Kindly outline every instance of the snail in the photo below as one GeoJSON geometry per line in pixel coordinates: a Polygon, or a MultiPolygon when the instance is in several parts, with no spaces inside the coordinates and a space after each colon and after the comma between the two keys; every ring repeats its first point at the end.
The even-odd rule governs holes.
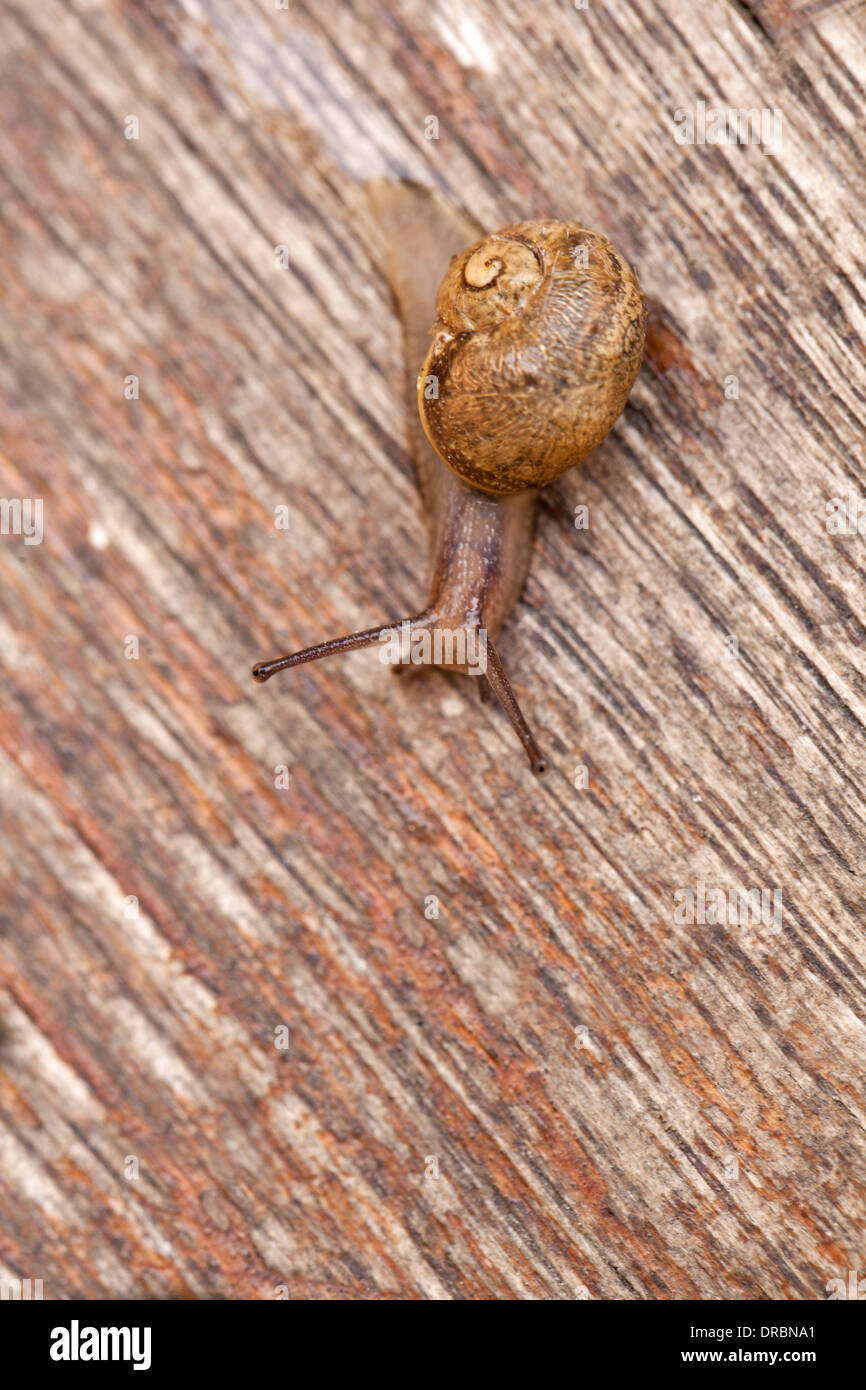
{"type": "Polygon", "coordinates": [[[393,290],[403,327],[411,442],[428,526],[433,572],[428,605],[417,615],[344,636],[253,666],[252,675],[260,682],[285,669],[330,655],[400,638],[401,661],[420,659],[479,678],[482,699],[495,695],[519,737],[536,774],[546,771],[546,762],[523,715],[494,644],[523,587],[530,557],[539,489],[581,461],[603,440],[621,413],[641,365],[647,320],[637,275],[605,236],[574,221],[537,220],[515,223],[489,235],[419,185],[380,180],[368,186],[369,201],[386,237],[381,266],[393,290]],[[439,279],[434,326],[428,328],[434,294],[439,279]]]}

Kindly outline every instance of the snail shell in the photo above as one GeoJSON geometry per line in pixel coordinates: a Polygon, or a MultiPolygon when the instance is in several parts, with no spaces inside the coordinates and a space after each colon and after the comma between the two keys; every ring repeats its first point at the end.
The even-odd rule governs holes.
{"type": "Polygon", "coordinates": [[[512,225],[480,240],[452,260],[438,290],[433,340],[417,381],[419,411],[426,435],[442,460],[466,482],[489,493],[506,494],[543,486],[583,459],[605,437],[623,409],[641,364],[645,335],[645,307],[636,274],[606,237],[575,222],[529,221],[512,225]]]}

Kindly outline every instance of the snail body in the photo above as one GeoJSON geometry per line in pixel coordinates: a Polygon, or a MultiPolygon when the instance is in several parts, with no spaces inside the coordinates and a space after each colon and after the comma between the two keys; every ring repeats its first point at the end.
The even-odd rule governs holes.
{"type": "MultiPolygon", "coordinates": [[[[531,554],[538,490],[584,458],[605,437],[623,409],[640,366],[645,336],[645,309],[635,273],[605,237],[574,222],[521,222],[479,239],[477,226],[418,185],[377,181],[367,191],[379,224],[388,230],[381,264],[393,291],[403,327],[410,437],[428,528],[433,570],[428,606],[408,621],[412,634],[484,635],[486,670],[467,661],[462,643],[447,644],[431,662],[478,677],[483,698],[494,693],[517,731],[536,773],[547,766],[520,710],[494,644],[523,587],[531,554]],[[436,322],[428,328],[437,283],[436,322]]],[[[336,652],[377,644],[400,624],[391,622],[252,667],[254,677],[262,682],[278,671],[336,652]]]]}

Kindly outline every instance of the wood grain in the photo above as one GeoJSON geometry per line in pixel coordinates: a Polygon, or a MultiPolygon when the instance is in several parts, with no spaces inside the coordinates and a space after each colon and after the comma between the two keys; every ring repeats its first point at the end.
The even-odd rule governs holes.
{"type": "Polygon", "coordinates": [[[0,496],[44,499],[44,542],[0,537],[0,811],[4,892],[0,948],[0,1276],[43,1278],[45,1298],[69,1298],[814,1299],[865,1263],[864,536],[827,531],[828,500],[866,497],[864,6],[623,0],[495,6],[484,0],[291,0],[287,12],[253,0],[147,0],[142,4],[10,0],[2,15],[0,496]],[[254,687],[251,662],[416,607],[425,594],[423,529],[408,454],[398,327],[380,274],[361,182],[379,175],[420,179],[490,228],[537,215],[576,217],[608,234],[638,272],[655,309],[648,358],[624,417],[585,466],[544,493],[532,576],[499,646],[554,769],[537,785],[503,717],[463,678],[392,681],[369,650],[254,687]],[[673,113],[697,105],[779,110],[780,143],[678,144],[673,113]],[[698,885],[781,894],[780,924],[682,923],[676,905],[698,885]]]}

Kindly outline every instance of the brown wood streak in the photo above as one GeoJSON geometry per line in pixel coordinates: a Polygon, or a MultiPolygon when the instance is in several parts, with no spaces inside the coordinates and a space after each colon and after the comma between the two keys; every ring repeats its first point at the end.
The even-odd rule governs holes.
{"type": "Polygon", "coordinates": [[[334,1298],[814,1298],[863,1261],[864,1179],[864,538],[827,533],[826,499],[866,493],[862,173],[866,134],[861,10],[817,7],[794,33],[797,6],[690,5],[683,0],[513,7],[404,0],[293,2],[289,13],[242,0],[25,6],[12,0],[2,16],[0,496],[44,498],[44,544],[0,536],[2,705],[0,720],[0,833],[5,891],[0,920],[0,1274],[44,1279],[46,1297],[334,1298]],[[254,658],[417,608],[424,596],[423,529],[407,457],[399,338],[359,181],[382,174],[420,179],[488,228],[535,215],[576,216],[606,233],[638,270],[654,309],[648,361],[621,422],[584,468],[546,491],[528,590],[500,639],[504,659],[555,768],[536,786],[501,714],[458,677],[392,682],[370,651],[257,688],[247,674],[254,658]],[[783,110],[782,148],[677,145],[671,113],[698,100],[783,110]],[[697,884],[780,890],[783,931],[674,921],[675,894],[697,884]],[[140,140],[122,138],[126,115],[139,115],[140,140]],[[128,373],[141,378],[140,400],[123,399],[128,373]],[[276,245],[290,246],[290,271],[275,268],[276,245]],[[126,635],[140,637],[139,660],[124,659],[126,635]]]}

